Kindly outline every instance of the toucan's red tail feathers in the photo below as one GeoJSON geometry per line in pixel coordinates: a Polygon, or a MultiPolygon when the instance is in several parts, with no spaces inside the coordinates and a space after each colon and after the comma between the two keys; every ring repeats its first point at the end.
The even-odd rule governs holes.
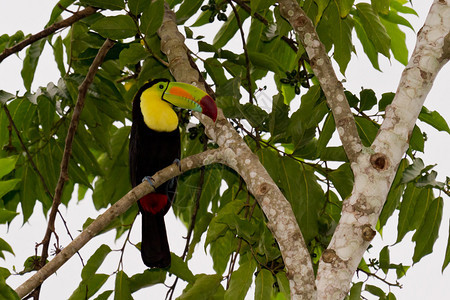
{"type": "Polygon", "coordinates": [[[139,200],[139,203],[141,207],[145,212],[149,212],[153,214],[157,214],[158,213],[163,209],[165,208],[168,200],[168,196],[166,194],[152,193],[146,195],[139,200]]]}

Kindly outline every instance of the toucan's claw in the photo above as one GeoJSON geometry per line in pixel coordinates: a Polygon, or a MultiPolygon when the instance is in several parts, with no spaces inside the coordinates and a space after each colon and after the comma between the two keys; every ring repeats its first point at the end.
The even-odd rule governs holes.
{"type": "Polygon", "coordinates": [[[145,176],[142,180],[142,182],[146,181],[152,186],[155,191],[156,189],[153,182],[155,180],[150,176],[145,176]]]}
{"type": "Polygon", "coordinates": [[[178,166],[180,173],[182,171],[181,168],[181,163],[179,159],[177,158],[172,162],[174,163],[178,166]]]}

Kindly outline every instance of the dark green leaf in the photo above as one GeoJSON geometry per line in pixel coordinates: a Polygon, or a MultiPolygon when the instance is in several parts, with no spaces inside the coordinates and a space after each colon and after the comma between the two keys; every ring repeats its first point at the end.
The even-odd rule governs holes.
{"type": "Polygon", "coordinates": [[[122,271],[119,271],[116,275],[115,285],[115,289],[114,300],[131,300],[133,299],[131,295],[130,285],[130,281],[126,273],[122,271]]]}
{"type": "Polygon", "coordinates": [[[257,276],[256,275],[255,284],[255,299],[260,300],[271,300],[274,295],[274,290],[273,285],[275,280],[272,274],[269,270],[265,269],[261,269],[257,276]]]}
{"type": "Polygon", "coordinates": [[[130,10],[131,13],[136,16],[140,13],[143,12],[146,7],[150,6],[151,2],[151,0],[128,0],[128,6],[130,10]]]}
{"type": "Polygon", "coordinates": [[[378,13],[384,14],[388,14],[389,10],[389,4],[390,0],[371,0],[372,7],[375,12],[378,13]]]}
{"type": "Polygon", "coordinates": [[[119,15],[117,16],[111,16],[105,17],[97,21],[91,25],[91,29],[99,33],[103,37],[112,39],[117,40],[135,36],[137,32],[137,29],[131,17],[127,15],[119,15]]]}
{"type": "Polygon", "coordinates": [[[164,282],[166,278],[167,272],[166,270],[158,269],[147,269],[142,273],[136,274],[131,277],[129,281],[130,281],[130,289],[131,293],[133,293],[143,288],[157,284],[164,283],[164,282]]]}
{"type": "Polygon", "coordinates": [[[381,17],[381,22],[384,26],[391,40],[391,50],[394,56],[394,58],[404,65],[406,66],[408,62],[408,50],[406,44],[406,37],[405,33],[401,30],[398,25],[387,20],[381,17]]]}
{"type": "Polygon", "coordinates": [[[373,90],[369,89],[363,89],[360,93],[360,110],[365,111],[370,110],[373,106],[377,104],[377,99],[373,90]]]}
{"type": "Polygon", "coordinates": [[[46,26],[47,27],[54,23],[60,16],[63,11],[74,2],[76,1],[74,0],[60,0],[54,7],[51,13],[50,19],[49,20],[46,26]]]}
{"type": "Polygon", "coordinates": [[[218,238],[210,243],[210,253],[213,260],[213,268],[217,274],[223,274],[226,269],[231,253],[236,250],[237,246],[237,239],[234,234],[231,230],[227,230],[223,236],[219,236],[218,238]]]}
{"type": "Polygon", "coordinates": [[[275,140],[277,136],[285,134],[287,127],[289,124],[288,111],[289,113],[289,106],[285,104],[283,95],[280,93],[273,96],[273,102],[272,111],[269,116],[269,122],[270,134],[275,140]]]}
{"type": "Polygon", "coordinates": [[[94,300],[108,300],[110,296],[113,292],[112,290],[108,290],[98,295],[94,300]]]}
{"type": "Polygon", "coordinates": [[[81,0],[81,3],[85,6],[92,6],[106,9],[115,10],[121,10],[125,8],[124,0],[81,0]]]}
{"type": "Polygon", "coordinates": [[[25,58],[23,61],[23,65],[21,73],[23,80],[25,88],[29,91],[31,90],[31,85],[33,81],[37,65],[41,54],[44,48],[46,40],[42,39],[34,43],[27,49],[25,58]]]}
{"type": "Polygon", "coordinates": [[[320,154],[320,159],[324,161],[337,161],[348,162],[348,159],[344,150],[342,146],[338,146],[340,147],[328,147],[323,150],[320,154]]]}
{"type": "Polygon", "coordinates": [[[401,1],[390,1],[390,5],[391,7],[399,12],[406,14],[413,14],[417,16],[418,16],[417,12],[413,9],[404,5],[408,3],[409,2],[401,1]]]}
{"type": "Polygon", "coordinates": [[[281,293],[285,296],[285,299],[290,299],[290,292],[289,281],[285,272],[277,272],[275,276],[277,281],[277,283],[281,293]]]}
{"type": "Polygon", "coordinates": [[[153,2],[145,8],[141,18],[141,22],[140,29],[145,36],[149,36],[155,33],[161,25],[164,14],[164,0],[158,0],[153,2]]]}
{"type": "Polygon", "coordinates": [[[57,66],[60,73],[61,77],[64,77],[66,73],[65,67],[64,65],[63,46],[63,44],[61,36],[58,36],[52,46],[53,46],[54,55],[57,66]]]}
{"type": "Polygon", "coordinates": [[[424,145],[425,141],[423,133],[422,133],[417,125],[415,125],[413,131],[411,135],[410,142],[410,146],[412,150],[416,150],[419,151],[424,152],[424,145]]]}
{"type": "Polygon", "coordinates": [[[119,59],[121,67],[122,66],[130,65],[134,65],[140,61],[143,60],[149,56],[149,54],[143,46],[139,43],[133,43],[128,47],[130,48],[126,48],[120,52],[119,59]]]}
{"type": "Polygon", "coordinates": [[[361,20],[358,16],[354,16],[354,20],[355,30],[360,41],[363,47],[363,49],[367,56],[371,62],[373,67],[377,70],[380,70],[378,60],[378,53],[375,47],[371,41],[369,37],[369,33],[364,28],[361,20]]]}
{"type": "Polygon", "coordinates": [[[414,235],[412,239],[416,244],[413,257],[413,262],[416,263],[423,257],[428,254],[432,252],[433,246],[438,236],[442,215],[443,205],[443,201],[442,197],[437,197],[439,198],[434,199],[429,207],[425,217],[424,221],[414,235]]]}
{"type": "Polygon", "coordinates": [[[194,231],[193,237],[190,244],[188,254],[186,258],[188,260],[192,257],[195,247],[200,241],[202,236],[204,232],[206,232],[211,221],[214,215],[208,212],[198,220],[196,221],[194,231]]]}
{"type": "Polygon", "coordinates": [[[422,107],[422,109],[419,115],[419,120],[420,120],[428,124],[433,127],[439,131],[445,131],[449,133],[450,133],[450,129],[447,123],[443,117],[436,111],[429,111],[426,107],[422,107]]]}
{"type": "Polygon", "coordinates": [[[219,287],[222,280],[222,276],[218,274],[211,275],[199,274],[191,288],[181,295],[178,299],[183,300],[206,300],[211,299],[216,292],[219,287]]]}
{"type": "Polygon", "coordinates": [[[353,173],[350,167],[350,163],[344,163],[335,170],[329,173],[329,178],[339,193],[342,199],[346,199],[350,195],[353,188],[354,179],[353,178],[353,173]]]}
{"type": "Polygon", "coordinates": [[[9,192],[13,190],[14,190],[17,185],[21,180],[21,179],[16,178],[18,179],[12,179],[4,181],[0,181],[0,198],[2,197],[9,192]]]}
{"type": "Polygon", "coordinates": [[[389,92],[388,93],[384,93],[383,92],[382,97],[378,103],[379,110],[381,111],[385,111],[386,107],[391,104],[393,99],[394,99],[395,95],[395,93],[389,92]]]}
{"type": "Polygon", "coordinates": [[[355,117],[355,120],[357,127],[358,132],[361,138],[361,140],[364,146],[369,147],[372,143],[376,136],[379,128],[379,125],[375,123],[371,120],[369,120],[363,117],[355,117]]]}

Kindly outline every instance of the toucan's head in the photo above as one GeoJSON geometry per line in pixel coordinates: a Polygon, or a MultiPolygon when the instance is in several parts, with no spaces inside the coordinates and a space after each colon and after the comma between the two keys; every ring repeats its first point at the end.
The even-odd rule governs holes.
{"type": "Polygon", "coordinates": [[[134,101],[139,101],[140,105],[140,109],[145,123],[149,128],[156,131],[167,132],[175,130],[178,126],[178,119],[177,115],[171,107],[174,106],[200,112],[215,121],[217,117],[217,107],[214,101],[208,94],[196,87],[185,83],[175,82],[170,82],[165,79],[158,79],[145,84],[136,95],[134,101]]]}

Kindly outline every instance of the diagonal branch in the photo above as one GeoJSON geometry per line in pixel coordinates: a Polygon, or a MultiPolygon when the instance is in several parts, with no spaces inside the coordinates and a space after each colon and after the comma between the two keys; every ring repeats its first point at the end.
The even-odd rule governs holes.
{"type": "Polygon", "coordinates": [[[54,24],[37,33],[33,35],[13,46],[9,48],[4,49],[4,50],[0,55],[0,63],[6,58],[11,55],[20,51],[27,46],[41,39],[46,37],[55,32],[59,29],[70,26],[71,25],[79,20],[95,13],[99,9],[91,7],[87,7],[87,8],[75,13],[70,17],[54,24]]]}
{"type": "MultiPolygon", "coordinates": [[[[314,299],[316,294],[313,269],[309,253],[290,204],[284,196],[260,162],[258,158],[249,148],[233,127],[224,116],[222,110],[218,109],[218,119],[214,124],[210,118],[197,114],[195,115],[205,126],[205,133],[216,142],[223,151],[226,164],[235,170],[241,176],[248,186],[248,190],[252,193],[268,219],[268,226],[278,243],[287,269],[287,275],[290,281],[291,295],[299,299],[314,299]]],[[[177,81],[185,82],[196,86],[204,90],[208,89],[198,71],[190,65],[186,47],[184,43],[184,36],[178,31],[175,15],[166,4],[162,25],[158,31],[161,41],[161,49],[168,57],[170,71],[177,81]]]]}
{"type": "Polygon", "coordinates": [[[64,185],[68,178],[68,167],[71,154],[73,141],[78,124],[82,109],[83,109],[88,88],[92,82],[99,67],[103,61],[108,51],[114,44],[112,40],[107,39],[102,46],[89,69],[85,79],[80,86],[77,102],[71,120],[65,142],[65,147],[61,164],[61,169],[59,178],[55,189],[51,211],[49,217],[47,229],[43,240],[41,243],[43,246],[41,257],[41,265],[44,265],[48,255],[48,248],[52,232],[54,232],[54,224],[58,208],[61,202],[61,197],[64,185]]]}
{"type": "Polygon", "coordinates": [[[102,214],[94,221],[68,245],[49,262],[44,266],[35,274],[27,280],[15,290],[20,298],[24,297],[45,281],[48,277],[54,273],[79,250],[88,242],[120,215],[127,211],[136,201],[145,195],[152,192],[163,183],[187,171],[206,165],[214,163],[223,163],[227,161],[224,158],[225,151],[221,149],[210,150],[182,159],[179,166],[175,164],[170,165],[152,176],[153,182],[153,187],[146,181],[135,187],[102,214]]]}
{"type": "Polygon", "coordinates": [[[308,55],[310,64],[316,77],[319,81],[322,89],[327,99],[327,103],[333,113],[337,130],[345,151],[350,162],[356,162],[359,154],[362,149],[362,144],[356,126],[354,118],[344,92],[342,84],[337,78],[327,53],[323,44],[319,39],[318,35],[312,22],[306,14],[300,7],[297,1],[291,0],[280,0],[280,14],[288,20],[304,47],[308,55]]]}

